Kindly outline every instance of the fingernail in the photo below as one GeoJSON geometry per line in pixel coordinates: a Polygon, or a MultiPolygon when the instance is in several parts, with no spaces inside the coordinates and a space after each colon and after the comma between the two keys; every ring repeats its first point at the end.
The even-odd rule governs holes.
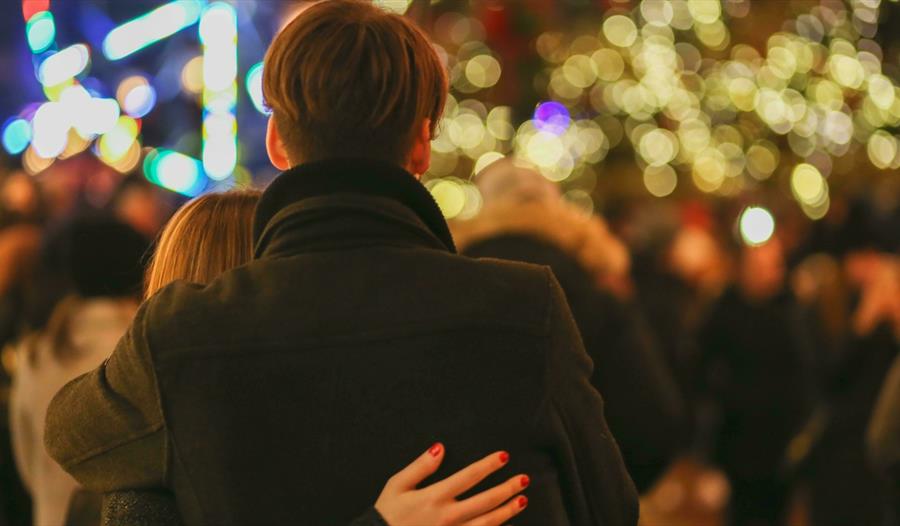
{"type": "Polygon", "coordinates": [[[521,496],[517,498],[517,503],[520,509],[525,508],[527,505],[528,501],[527,497],[523,496],[521,496]]]}
{"type": "Polygon", "coordinates": [[[443,447],[441,443],[435,443],[434,445],[430,447],[428,451],[431,456],[436,457],[441,453],[442,447],[443,447]]]}
{"type": "Polygon", "coordinates": [[[501,463],[506,464],[509,460],[509,455],[508,453],[504,451],[499,453],[499,458],[501,462],[501,463]]]}
{"type": "Polygon", "coordinates": [[[523,488],[527,487],[530,483],[530,478],[526,475],[522,475],[519,480],[520,484],[523,488]]]}

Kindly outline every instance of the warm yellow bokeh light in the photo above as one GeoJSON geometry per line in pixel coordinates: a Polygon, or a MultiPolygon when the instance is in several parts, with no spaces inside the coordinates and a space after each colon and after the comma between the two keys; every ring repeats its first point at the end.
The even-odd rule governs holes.
{"type": "Polygon", "coordinates": [[[814,205],[823,202],[827,196],[828,190],[827,182],[816,167],[807,163],[800,163],[793,170],[790,183],[792,191],[797,200],[808,205],[814,205]]]}
{"type": "Polygon", "coordinates": [[[753,110],[756,104],[757,88],[755,83],[747,78],[739,77],[731,80],[728,85],[728,92],[731,100],[735,107],[743,111],[749,112],[753,110]]]}
{"type": "Polygon", "coordinates": [[[868,91],[869,95],[878,108],[883,109],[890,109],[894,102],[895,98],[895,87],[891,81],[883,75],[879,74],[871,75],[867,80],[868,84],[868,91]]]}
{"type": "Polygon", "coordinates": [[[637,28],[634,22],[629,17],[622,15],[614,15],[603,21],[602,31],[607,40],[612,44],[619,47],[628,47],[632,45],[637,38],[638,34],[637,28]]]}
{"type": "Polygon", "coordinates": [[[697,36],[705,46],[713,50],[724,50],[730,44],[730,34],[725,24],[721,21],[717,21],[709,24],[699,23],[695,24],[694,29],[697,36]]]}
{"type": "Polygon", "coordinates": [[[383,9],[399,14],[404,14],[409,7],[411,0],[374,0],[374,3],[383,9]]]}
{"type": "Polygon", "coordinates": [[[543,168],[550,168],[557,164],[563,157],[565,153],[565,149],[563,144],[559,137],[551,133],[541,131],[536,133],[527,141],[525,154],[528,159],[536,165],[543,168]]]}
{"type": "Polygon", "coordinates": [[[187,92],[194,94],[198,94],[202,92],[203,88],[203,61],[202,56],[196,56],[187,62],[181,72],[181,79],[182,85],[187,92]]]}
{"type": "Polygon", "coordinates": [[[136,120],[127,116],[120,116],[114,127],[109,131],[101,136],[98,143],[100,158],[109,164],[114,163],[122,159],[128,152],[132,145],[135,141],[139,130],[139,127],[136,120]]]}
{"type": "Polygon", "coordinates": [[[580,88],[586,88],[592,85],[597,79],[597,71],[592,59],[584,55],[573,55],[567,59],[562,68],[562,73],[566,80],[574,86],[580,88]]]}
{"type": "Polygon", "coordinates": [[[459,215],[466,203],[466,194],[462,186],[457,182],[450,180],[441,180],[431,187],[431,193],[443,214],[446,218],[451,219],[459,215]]]}
{"type": "Polygon", "coordinates": [[[662,166],[667,164],[673,160],[678,152],[678,143],[674,135],[669,131],[660,129],[656,129],[644,134],[640,140],[638,149],[640,154],[647,162],[651,166],[662,166]]]}
{"type": "Polygon", "coordinates": [[[836,54],[831,56],[828,65],[830,75],[835,81],[843,86],[854,89],[860,88],[866,78],[866,74],[861,63],[856,58],[845,55],[836,54]]]}
{"type": "Polygon", "coordinates": [[[641,16],[652,26],[662,27],[667,26],[673,21],[675,11],[674,10],[671,0],[644,0],[640,5],[641,16]]]}
{"type": "Polygon", "coordinates": [[[648,192],[657,197],[664,197],[669,195],[674,191],[677,186],[678,179],[675,170],[669,165],[661,166],[649,166],[644,169],[643,174],[643,181],[648,192]]]}
{"type": "Polygon", "coordinates": [[[512,109],[508,106],[498,106],[489,111],[486,121],[486,126],[490,134],[494,136],[497,140],[506,141],[511,140],[515,134],[515,130],[511,123],[512,117],[512,109]]]}
{"type": "Polygon", "coordinates": [[[679,138],[684,149],[692,153],[699,152],[708,146],[710,141],[711,135],[709,128],[705,122],[697,119],[691,119],[682,121],[678,131],[679,138]]]}
{"type": "Polygon", "coordinates": [[[591,57],[595,65],[597,76],[600,80],[607,82],[613,82],[619,79],[622,75],[624,71],[625,65],[621,55],[613,49],[600,49],[594,53],[591,57]]]}
{"type": "Polygon", "coordinates": [[[474,148],[481,143],[486,132],[482,121],[475,115],[468,113],[462,113],[447,123],[447,132],[451,141],[457,146],[464,149],[474,148]]]}
{"type": "Polygon", "coordinates": [[[466,79],[474,86],[480,88],[488,88],[493,86],[498,82],[501,75],[501,67],[498,61],[493,57],[489,55],[483,54],[470,59],[466,64],[465,71],[466,79]]]}
{"type": "Polygon", "coordinates": [[[763,180],[770,177],[777,167],[779,160],[779,153],[777,148],[766,141],[764,141],[753,145],[746,151],[747,169],[751,176],[759,180],[763,180]]]}
{"type": "Polygon", "coordinates": [[[869,139],[867,145],[867,154],[873,165],[880,169],[886,169],[891,168],[900,154],[900,146],[897,139],[883,130],[877,130],[869,139]]]}
{"type": "Polygon", "coordinates": [[[498,152],[487,152],[479,157],[475,163],[473,172],[476,176],[486,168],[495,162],[506,157],[498,152]]]}
{"type": "Polygon", "coordinates": [[[718,190],[722,185],[725,179],[726,173],[726,163],[723,155],[716,149],[708,148],[698,154],[694,161],[692,169],[692,179],[699,190],[706,192],[712,192],[718,190]]]}
{"type": "Polygon", "coordinates": [[[721,3],[717,0],[688,0],[688,8],[692,17],[696,22],[704,24],[712,24],[720,20],[721,16],[721,3]]]}

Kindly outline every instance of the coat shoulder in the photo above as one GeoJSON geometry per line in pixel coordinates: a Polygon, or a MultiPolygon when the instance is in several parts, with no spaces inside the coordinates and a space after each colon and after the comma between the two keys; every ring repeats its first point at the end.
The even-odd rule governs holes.
{"type": "Polygon", "coordinates": [[[268,260],[258,260],[228,272],[207,286],[180,282],[171,283],[147,301],[145,320],[148,342],[155,354],[161,349],[209,346],[212,341],[293,341],[310,335],[352,337],[407,327],[414,331],[451,331],[466,328],[510,330],[540,337],[546,334],[552,275],[547,267],[493,259],[475,259],[432,250],[403,251],[397,250],[350,257],[346,254],[314,254],[268,260]]]}

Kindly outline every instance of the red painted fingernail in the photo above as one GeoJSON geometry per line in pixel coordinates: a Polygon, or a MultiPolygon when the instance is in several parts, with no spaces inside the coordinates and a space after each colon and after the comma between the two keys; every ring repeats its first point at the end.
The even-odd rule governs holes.
{"type": "Polygon", "coordinates": [[[520,509],[526,507],[528,503],[528,499],[524,496],[520,496],[517,500],[517,503],[520,509]]]}
{"type": "Polygon", "coordinates": [[[509,455],[508,453],[504,451],[499,453],[499,457],[500,461],[504,464],[508,462],[509,460],[509,455]]]}
{"type": "Polygon", "coordinates": [[[520,477],[519,481],[522,487],[527,487],[530,483],[530,478],[526,475],[524,475],[520,477]]]}
{"type": "Polygon", "coordinates": [[[430,447],[428,451],[431,456],[436,457],[441,453],[442,447],[443,447],[441,443],[435,443],[434,445],[430,447]]]}

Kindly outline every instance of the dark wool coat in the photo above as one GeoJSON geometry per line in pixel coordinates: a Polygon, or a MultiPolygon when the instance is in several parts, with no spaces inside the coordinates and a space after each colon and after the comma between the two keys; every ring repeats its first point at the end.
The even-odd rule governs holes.
{"type": "Polygon", "coordinates": [[[345,524],[371,506],[386,480],[437,440],[446,444],[447,458],[433,480],[444,477],[492,451],[509,450],[511,463],[476,489],[483,489],[522,471],[531,475],[528,509],[514,521],[521,525],[635,525],[637,520],[637,494],[603,416],[603,400],[590,383],[592,368],[559,285],[547,267],[458,257],[442,216],[426,190],[406,172],[394,166],[370,160],[331,160],[299,166],[280,176],[263,195],[256,214],[256,259],[204,287],[176,282],[146,302],[111,358],[103,366],[65,386],[53,401],[48,414],[46,444],[52,456],[90,490],[105,492],[115,489],[165,487],[174,492],[180,514],[187,524],[345,524]]]}

